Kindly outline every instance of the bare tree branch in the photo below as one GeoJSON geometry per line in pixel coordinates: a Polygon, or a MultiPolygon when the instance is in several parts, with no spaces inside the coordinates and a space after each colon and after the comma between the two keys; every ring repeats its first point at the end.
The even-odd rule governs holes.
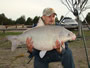
{"type": "Polygon", "coordinates": [[[88,9],[85,7],[88,1],[89,0],[61,0],[61,1],[70,11],[74,13],[76,9],[78,12],[78,14],[81,14],[82,11],[88,9]]]}
{"type": "Polygon", "coordinates": [[[72,12],[72,11],[69,7],[66,2],[66,0],[61,0],[62,4],[64,4],[68,9],[69,10],[72,12]]]}

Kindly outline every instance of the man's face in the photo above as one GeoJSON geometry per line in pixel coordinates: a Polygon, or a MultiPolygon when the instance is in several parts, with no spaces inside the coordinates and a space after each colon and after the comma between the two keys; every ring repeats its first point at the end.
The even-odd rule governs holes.
{"type": "Polygon", "coordinates": [[[51,14],[50,16],[43,16],[44,23],[47,25],[50,24],[55,24],[55,14],[51,14]]]}

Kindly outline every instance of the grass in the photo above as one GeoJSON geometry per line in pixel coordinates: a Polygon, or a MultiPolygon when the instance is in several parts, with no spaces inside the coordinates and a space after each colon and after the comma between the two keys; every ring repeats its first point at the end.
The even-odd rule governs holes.
{"type": "Polygon", "coordinates": [[[8,35],[18,35],[22,33],[23,32],[4,32],[6,33],[0,32],[0,37],[4,37],[8,35]]]}

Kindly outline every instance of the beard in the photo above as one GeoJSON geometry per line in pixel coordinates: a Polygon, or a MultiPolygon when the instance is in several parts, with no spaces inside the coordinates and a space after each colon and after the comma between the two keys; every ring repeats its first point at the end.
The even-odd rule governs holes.
{"type": "Polygon", "coordinates": [[[51,21],[49,22],[47,23],[49,24],[55,24],[55,22],[51,21]]]}

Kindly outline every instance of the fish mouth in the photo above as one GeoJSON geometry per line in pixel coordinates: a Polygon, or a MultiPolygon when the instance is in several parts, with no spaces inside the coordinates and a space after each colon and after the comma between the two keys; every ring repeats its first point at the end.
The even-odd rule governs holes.
{"type": "Polygon", "coordinates": [[[72,40],[75,40],[76,39],[76,35],[75,34],[72,38],[72,40]]]}

